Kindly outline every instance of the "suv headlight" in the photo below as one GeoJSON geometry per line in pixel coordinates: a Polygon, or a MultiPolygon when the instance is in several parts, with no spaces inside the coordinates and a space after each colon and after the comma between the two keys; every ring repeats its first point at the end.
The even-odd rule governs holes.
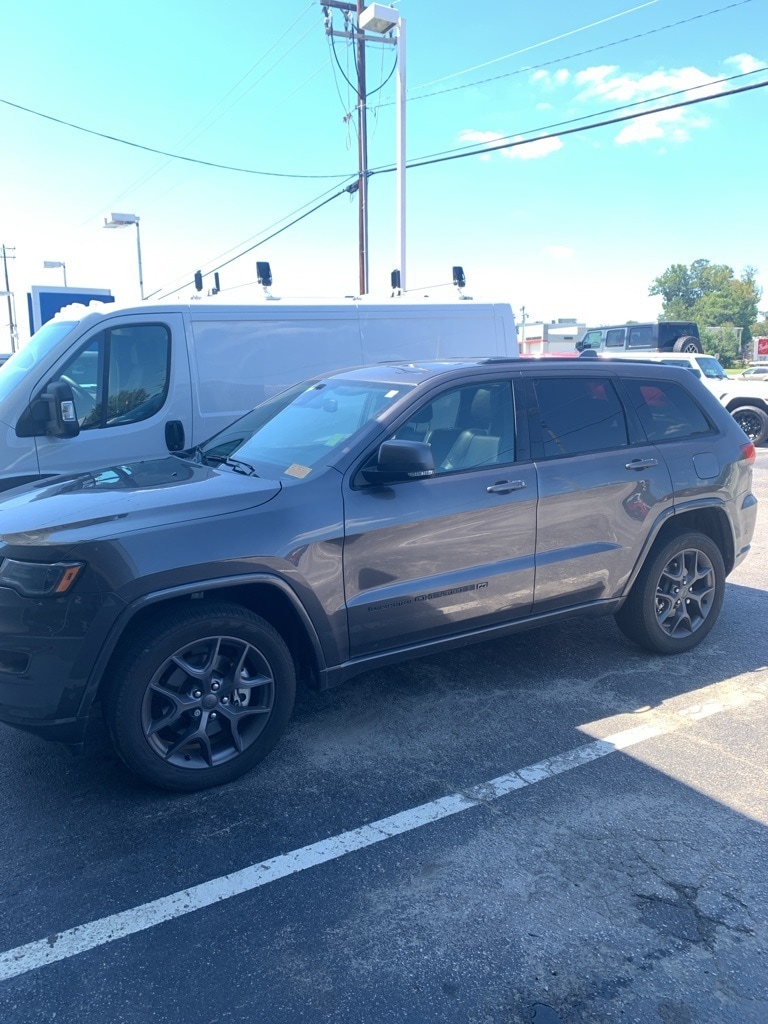
{"type": "Polygon", "coordinates": [[[48,564],[18,561],[13,559],[5,558],[0,561],[0,587],[5,586],[13,589],[24,596],[34,597],[47,596],[59,596],[69,591],[84,567],[84,563],[76,562],[48,564]]]}

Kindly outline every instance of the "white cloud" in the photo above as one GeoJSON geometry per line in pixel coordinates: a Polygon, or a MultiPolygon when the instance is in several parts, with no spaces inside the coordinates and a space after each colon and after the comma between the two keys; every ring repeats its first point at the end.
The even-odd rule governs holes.
{"type": "Polygon", "coordinates": [[[680,143],[689,141],[691,129],[707,127],[711,122],[708,118],[701,116],[693,116],[682,110],[671,110],[637,119],[624,126],[614,140],[617,144],[622,145],[658,140],[680,143]]]}
{"type": "Polygon", "coordinates": [[[686,99],[719,94],[724,87],[712,76],[694,67],[669,70],[659,70],[646,75],[614,74],[618,69],[614,67],[601,66],[581,72],[575,77],[577,84],[585,86],[576,98],[580,100],[588,100],[596,97],[622,103],[654,98],[667,93],[676,92],[683,94],[676,99],[686,99]]]}
{"type": "MultiPolygon", "coordinates": [[[[489,131],[480,131],[466,129],[459,134],[458,141],[463,144],[474,145],[491,145],[502,140],[504,138],[500,133],[489,131]]],[[[480,159],[486,161],[490,160],[492,154],[489,153],[485,154],[480,154],[480,159]]]]}
{"type": "Polygon", "coordinates": [[[599,83],[613,73],[618,70],[618,66],[606,65],[590,67],[589,68],[579,72],[574,77],[574,81],[579,85],[588,85],[592,83],[599,83]]]}
{"type": "MultiPolygon", "coordinates": [[[[700,69],[692,66],[675,69],[661,69],[644,75],[619,72],[616,65],[601,65],[588,68],[572,77],[578,88],[575,98],[579,103],[597,100],[621,105],[646,101],[658,105],[720,95],[723,91],[723,83],[700,69]]],[[[711,122],[692,107],[646,115],[630,122],[618,131],[615,142],[620,145],[662,140],[675,143],[682,143],[690,140],[692,130],[706,128],[711,122]]],[[[753,59],[743,55],[730,61],[753,59]]]]}
{"type": "MultiPolygon", "coordinates": [[[[548,137],[531,141],[530,143],[504,151],[504,155],[510,159],[515,159],[526,160],[543,158],[563,148],[563,143],[559,137],[548,137]]],[[[521,141],[521,137],[517,136],[514,141],[521,141]]]]}
{"type": "Polygon", "coordinates": [[[725,63],[734,65],[743,73],[748,73],[765,68],[766,63],[748,54],[739,54],[725,59],[725,63]]]}
{"type": "MultiPolygon", "coordinates": [[[[563,148],[563,142],[558,137],[551,137],[533,140],[526,144],[500,150],[501,155],[509,159],[530,160],[544,157],[563,148]]],[[[512,140],[496,132],[472,130],[465,130],[460,133],[458,141],[464,144],[490,146],[502,140],[522,142],[523,136],[517,136],[512,140]]],[[[480,154],[480,159],[489,160],[492,154],[490,153],[480,154]]]]}
{"type": "Polygon", "coordinates": [[[568,70],[563,68],[553,73],[551,73],[544,69],[537,70],[531,76],[531,82],[541,85],[545,90],[550,91],[569,82],[571,78],[571,74],[568,70]]]}
{"type": "Polygon", "coordinates": [[[549,255],[558,260],[566,260],[572,258],[574,255],[574,249],[568,246],[554,244],[546,246],[545,250],[549,255]]]}

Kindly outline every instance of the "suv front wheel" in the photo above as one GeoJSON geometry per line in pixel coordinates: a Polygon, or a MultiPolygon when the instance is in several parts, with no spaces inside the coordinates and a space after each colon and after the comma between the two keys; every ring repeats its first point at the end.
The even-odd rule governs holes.
{"type": "Polygon", "coordinates": [[[720,550],[710,537],[699,532],[685,531],[675,534],[652,551],[640,572],[625,603],[615,616],[618,626],[627,637],[646,649],[659,654],[677,654],[690,650],[703,640],[715,624],[723,601],[725,582],[725,568],[720,550]]]}
{"type": "Polygon", "coordinates": [[[112,742],[121,759],[143,780],[168,790],[195,791],[229,782],[253,768],[271,750],[285,728],[292,712],[296,686],[293,660],[283,639],[267,621],[239,605],[223,603],[194,605],[161,617],[125,647],[104,695],[104,711],[112,742]]]}

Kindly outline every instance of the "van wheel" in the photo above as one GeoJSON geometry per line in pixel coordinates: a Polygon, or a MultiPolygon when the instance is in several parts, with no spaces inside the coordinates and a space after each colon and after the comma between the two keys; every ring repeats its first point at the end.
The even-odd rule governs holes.
{"type": "Polygon", "coordinates": [[[703,349],[700,340],[692,336],[682,336],[676,340],[673,347],[673,351],[677,352],[696,353],[702,353],[703,349]]]}
{"type": "Polygon", "coordinates": [[[757,445],[768,439],[768,414],[757,406],[743,406],[732,410],[732,416],[750,440],[757,445]]]}
{"type": "Polygon", "coordinates": [[[659,654],[676,654],[690,650],[704,639],[716,622],[724,596],[725,570],[720,550],[710,537],[702,533],[685,531],[675,534],[650,553],[634,584],[626,601],[615,616],[618,626],[627,637],[642,647],[659,654]]]}
{"type": "Polygon", "coordinates": [[[124,763],[142,779],[164,789],[189,792],[225,784],[253,768],[272,749],[288,723],[293,707],[296,686],[294,664],[286,644],[274,628],[261,617],[235,604],[202,604],[169,614],[149,626],[123,651],[104,696],[105,716],[113,745],[124,763]]]}

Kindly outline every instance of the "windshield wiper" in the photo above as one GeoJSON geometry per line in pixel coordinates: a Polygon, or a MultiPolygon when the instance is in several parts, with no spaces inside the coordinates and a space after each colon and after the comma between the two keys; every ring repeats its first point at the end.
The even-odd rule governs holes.
{"type": "Polygon", "coordinates": [[[236,472],[250,476],[258,476],[254,467],[246,462],[228,457],[222,461],[236,472]]]}

